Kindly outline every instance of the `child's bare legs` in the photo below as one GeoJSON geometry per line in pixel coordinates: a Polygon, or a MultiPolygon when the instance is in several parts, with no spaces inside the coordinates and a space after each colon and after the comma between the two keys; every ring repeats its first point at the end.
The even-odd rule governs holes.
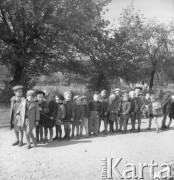
{"type": "Polygon", "coordinates": [[[89,137],[89,133],[88,124],[88,118],[85,118],[84,123],[84,125],[86,133],[86,137],[89,137]]]}
{"type": "Polygon", "coordinates": [[[15,135],[16,139],[16,140],[12,145],[14,146],[19,144],[19,131],[15,129],[14,130],[15,135]]]}
{"type": "Polygon", "coordinates": [[[83,124],[84,126],[83,121],[80,125],[80,136],[82,136],[83,128],[83,124]]]}
{"type": "Polygon", "coordinates": [[[169,128],[171,124],[172,120],[172,118],[170,118],[169,123],[167,126],[167,128],[169,128]]]}
{"type": "Polygon", "coordinates": [[[74,138],[75,126],[74,122],[72,122],[72,136],[70,137],[74,138]]]}
{"type": "Polygon", "coordinates": [[[152,129],[151,128],[152,121],[152,117],[149,117],[149,125],[147,129],[148,130],[152,129]]]}
{"type": "Polygon", "coordinates": [[[39,126],[40,136],[40,141],[43,142],[43,126],[41,125],[39,126]]]}
{"type": "Polygon", "coordinates": [[[156,126],[156,132],[159,132],[159,126],[157,121],[157,117],[154,117],[154,121],[156,126]]]}
{"type": "Polygon", "coordinates": [[[30,127],[28,126],[26,127],[25,128],[26,136],[27,144],[27,148],[31,148],[30,139],[30,137],[32,141],[35,148],[37,145],[35,137],[34,139],[33,130],[28,128],[30,127]]]}
{"type": "Polygon", "coordinates": [[[48,139],[47,137],[48,133],[48,128],[44,127],[44,138],[43,138],[46,142],[48,139]]]}
{"type": "Polygon", "coordinates": [[[22,146],[23,144],[23,130],[19,130],[19,146],[22,146]]]}
{"type": "Polygon", "coordinates": [[[78,125],[76,125],[77,136],[78,140],[80,138],[79,134],[80,126],[78,125]]]}
{"type": "Polygon", "coordinates": [[[62,132],[61,125],[56,125],[56,126],[58,130],[57,129],[59,136],[58,137],[58,141],[61,141],[62,139],[62,132]]]}
{"type": "Polygon", "coordinates": [[[53,129],[51,128],[49,128],[50,136],[49,142],[52,142],[53,140],[53,129]]]}

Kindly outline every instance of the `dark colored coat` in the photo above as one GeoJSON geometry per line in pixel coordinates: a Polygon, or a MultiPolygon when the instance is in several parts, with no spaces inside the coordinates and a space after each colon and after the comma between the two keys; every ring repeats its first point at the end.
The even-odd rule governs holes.
{"type": "Polygon", "coordinates": [[[103,113],[103,108],[101,102],[97,101],[99,102],[92,101],[89,103],[89,107],[90,111],[97,111],[98,112],[98,116],[100,116],[101,117],[103,113]]]}
{"type": "Polygon", "coordinates": [[[130,113],[131,105],[130,101],[122,101],[120,104],[119,108],[119,112],[122,114],[128,115],[130,113]]]}
{"type": "Polygon", "coordinates": [[[78,121],[82,120],[83,122],[84,116],[84,109],[82,105],[74,105],[74,118],[73,116],[74,120],[78,121]]]}
{"type": "Polygon", "coordinates": [[[89,105],[87,104],[85,105],[83,105],[84,111],[84,116],[85,118],[89,118],[90,114],[90,112],[89,105]]]}
{"type": "Polygon", "coordinates": [[[65,121],[66,120],[72,120],[70,119],[74,117],[74,112],[75,114],[74,109],[74,104],[70,101],[66,101],[64,102],[66,113],[65,121]]]}
{"type": "MultiPolygon", "coordinates": [[[[103,116],[105,116],[104,114],[107,112],[108,109],[108,105],[109,105],[108,99],[107,98],[101,98],[102,109],[103,108],[103,116]]],[[[106,116],[107,116],[107,115],[106,116]]]]}

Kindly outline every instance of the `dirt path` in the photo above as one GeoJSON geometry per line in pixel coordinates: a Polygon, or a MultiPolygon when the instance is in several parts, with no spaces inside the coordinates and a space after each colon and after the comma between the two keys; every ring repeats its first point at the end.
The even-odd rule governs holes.
{"type": "MultiPolygon", "coordinates": [[[[96,138],[92,138],[76,140],[76,139],[69,141],[55,142],[43,145],[40,145],[27,151],[26,146],[20,147],[14,147],[10,145],[14,140],[13,132],[6,128],[0,128],[0,180],[25,180],[31,179],[58,180],[69,180],[67,179],[76,180],[97,180],[101,179],[101,159],[106,158],[114,158],[115,161],[118,158],[123,158],[119,168],[121,172],[126,169],[125,166],[126,162],[134,163],[136,166],[140,163],[150,163],[152,159],[159,164],[173,160],[174,160],[174,121],[170,129],[170,130],[156,134],[153,128],[152,131],[144,131],[140,133],[118,134],[110,135],[106,137],[101,136],[96,138]]],[[[145,179],[149,180],[149,169],[145,167],[145,179]]],[[[143,120],[142,128],[147,128],[147,120],[143,120]]],[[[113,173],[113,178],[116,179],[116,178],[113,173]]],[[[156,127],[153,124],[152,128],[156,127]]]]}

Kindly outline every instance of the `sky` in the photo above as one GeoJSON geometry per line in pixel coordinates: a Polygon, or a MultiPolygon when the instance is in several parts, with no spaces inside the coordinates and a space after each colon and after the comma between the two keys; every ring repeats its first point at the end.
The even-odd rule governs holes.
{"type": "Polygon", "coordinates": [[[133,2],[135,9],[140,11],[141,14],[144,14],[145,18],[149,19],[154,18],[155,18],[159,21],[167,24],[171,21],[174,21],[174,0],[112,0],[112,2],[107,7],[109,11],[107,12],[105,16],[112,24],[117,22],[121,12],[122,12],[122,9],[127,7],[131,2],[133,2]]]}

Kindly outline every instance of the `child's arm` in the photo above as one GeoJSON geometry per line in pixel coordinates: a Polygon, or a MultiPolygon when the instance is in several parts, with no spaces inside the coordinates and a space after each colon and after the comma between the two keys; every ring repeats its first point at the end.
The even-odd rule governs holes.
{"type": "Polygon", "coordinates": [[[35,115],[36,118],[35,120],[36,122],[36,126],[40,125],[39,124],[40,118],[40,112],[38,103],[37,102],[35,106],[36,110],[35,108],[36,117],[35,115]]]}
{"type": "Polygon", "coordinates": [[[64,105],[62,105],[61,108],[62,113],[62,117],[60,118],[64,119],[66,115],[66,110],[64,105]]]}
{"type": "Polygon", "coordinates": [[[85,113],[84,107],[82,105],[81,107],[81,118],[80,116],[81,123],[83,121],[85,113]]]}

